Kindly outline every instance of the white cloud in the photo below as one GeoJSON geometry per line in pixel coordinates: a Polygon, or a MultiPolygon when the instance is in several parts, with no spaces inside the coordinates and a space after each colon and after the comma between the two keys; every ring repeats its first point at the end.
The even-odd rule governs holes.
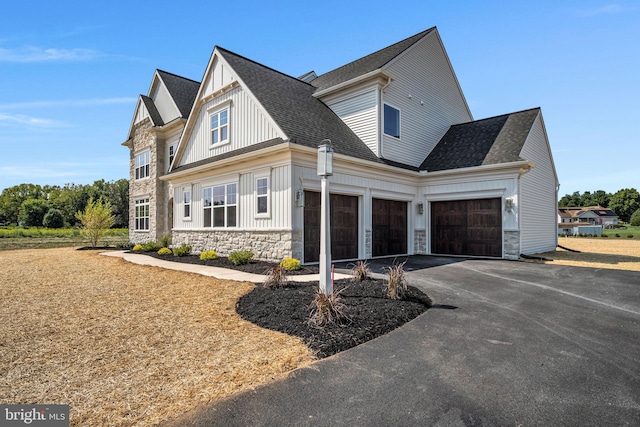
{"type": "Polygon", "coordinates": [[[609,4],[598,8],[590,9],[584,9],[579,12],[580,16],[584,17],[600,15],[605,14],[611,14],[620,13],[624,11],[623,7],[617,4],[609,4]]]}
{"type": "Polygon", "coordinates": [[[22,63],[39,62],[62,61],[81,61],[90,60],[104,56],[103,54],[97,51],[89,49],[83,49],[77,48],[73,49],[45,48],[30,46],[29,47],[10,49],[0,48],[0,62],[15,62],[22,63]]]}
{"type": "Polygon", "coordinates": [[[14,103],[0,104],[0,110],[19,109],[40,108],[63,107],[94,106],[133,103],[137,101],[137,97],[115,97],[113,98],[100,98],[84,99],[68,100],[46,101],[34,101],[14,103]]]}
{"type": "Polygon", "coordinates": [[[12,115],[0,113],[0,125],[7,124],[12,125],[10,124],[24,125],[32,127],[41,128],[56,128],[65,127],[69,126],[69,125],[59,121],[48,119],[35,117],[19,114],[12,115]]]}

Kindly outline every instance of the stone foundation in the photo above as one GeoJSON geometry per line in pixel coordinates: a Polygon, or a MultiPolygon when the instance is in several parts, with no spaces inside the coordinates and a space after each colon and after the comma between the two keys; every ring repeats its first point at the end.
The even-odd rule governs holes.
{"type": "Polygon", "coordinates": [[[215,250],[220,256],[227,256],[233,251],[251,250],[254,254],[254,259],[278,262],[287,257],[301,258],[303,250],[301,231],[281,230],[240,230],[227,229],[223,230],[209,230],[187,231],[174,230],[172,234],[172,246],[179,246],[183,243],[192,246],[192,253],[198,254],[205,250],[215,250]]]}
{"type": "Polygon", "coordinates": [[[512,260],[518,260],[520,255],[519,238],[519,231],[504,231],[504,258],[512,260]]]}
{"type": "Polygon", "coordinates": [[[414,254],[427,254],[426,235],[426,230],[415,229],[414,232],[414,254]]]}

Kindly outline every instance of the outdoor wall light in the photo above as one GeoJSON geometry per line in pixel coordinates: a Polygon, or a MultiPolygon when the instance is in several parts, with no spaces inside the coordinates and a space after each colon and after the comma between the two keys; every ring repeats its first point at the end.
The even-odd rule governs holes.
{"type": "Polygon", "coordinates": [[[422,203],[418,203],[417,206],[417,213],[419,214],[423,214],[424,212],[424,204],[422,203]]]}
{"type": "Polygon", "coordinates": [[[505,207],[506,211],[513,211],[514,203],[514,201],[512,197],[509,197],[505,198],[505,207]]]}

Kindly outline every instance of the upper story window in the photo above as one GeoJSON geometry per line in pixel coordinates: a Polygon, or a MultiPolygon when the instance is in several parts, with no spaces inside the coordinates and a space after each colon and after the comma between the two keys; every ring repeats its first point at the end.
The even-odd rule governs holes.
{"type": "Polygon", "coordinates": [[[385,103],[384,106],[384,132],[385,134],[396,138],[400,138],[400,110],[385,103]]]}
{"type": "Polygon", "coordinates": [[[217,144],[229,141],[229,131],[228,127],[229,115],[229,110],[230,109],[226,108],[215,113],[211,114],[210,118],[211,126],[211,140],[212,144],[217,144]]]}
{"type": "Polygon", "coordinates": [[[150,150],[145,151],[140,153],[135,156],[135,178],[136,180],[144,178],[149,177],[150,173],[150,150]]]}
{"type": "Polygon", "coordinates": [[[177,142],[173,143],[168,146],[168,160],[167,171],[171,165],[172,164],[175,157],[176,152],[177,148],[177,142]]]}
{"type": "Polygon", "coordinates": [[[203,227],[236,227],[237,223],[237,183],[229,184],[204,188],[203,193],[204,220],[203,227]]]}
{"type": "Polygon", "coordinates": [[[262,178],[258,178],[256,181],[257,210],[257,214],[268,214],[269,210],[268,208],[269,206],[269,182],[267,177],[262,178]]]}

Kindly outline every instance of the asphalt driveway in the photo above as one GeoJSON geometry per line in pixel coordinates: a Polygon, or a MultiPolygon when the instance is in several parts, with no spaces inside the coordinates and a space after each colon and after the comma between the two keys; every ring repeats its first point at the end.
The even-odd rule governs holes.
{"type": "MultiPolygon", "coordinates": [[[[640,273],[501,261],[471,260],[431,257],[411,257],[406,266],[411,284],[420,287],[435,299],[436,306],[413,321],[387,335],[294,372],[285,379],[237,396],[213,406],[204,406],[176,421],[174,425],[301,426],[405,426],[424,425],[447,426],[566,426],[640,425],[640,273]]],[[[371,265],[377,271],[383,264],[377,262],[371,265]]]]}

